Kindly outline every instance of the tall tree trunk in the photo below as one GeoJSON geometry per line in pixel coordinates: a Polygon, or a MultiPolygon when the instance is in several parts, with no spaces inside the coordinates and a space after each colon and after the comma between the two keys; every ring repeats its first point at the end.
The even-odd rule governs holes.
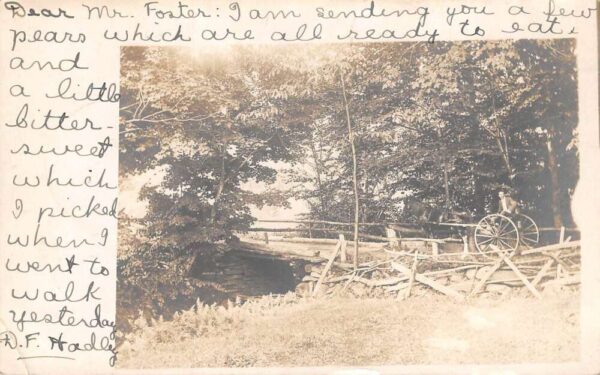
{"type": "Polygon", "coordinates": [[[352,127],[344,80],[342,72],[340,70],[340,77],[342,89],[345,110],[348,130],[348,136],[352,152],[353,170],[353,185],[355,205],[354,210],[354,257],[353,261],[355,270],[358,268],[359,235],[359,216],[360,206],[358,186],[357,150],[356,152],[355,135],[352,127]]]}
{"type": "Polygon", "coordinates": [[[444,184],[445,192],[445,207],[446,209],[450,209],[450,197],[449,182],[448,171],[447,167],[446,158],[444,156],[443,163],[444,184]]]}
{"type": "MultiPolygon", "coordinates": [[[[494,120],[495,128],[495,132],[492,132],[497,144],[498,148],[501,153],[508,175],[511,185],[515,176],[510,161],[510,156],[508,146],[508,138],[506,132],[502,129],[497,117],[494,120]]],[[[492,104],[494,113],[496,113],[495,99],[492,97],[492,104]]]]}
{"type": "Polygon", "coordinates": [[[217,188],[215,192],[213,205],[212,205],[210,213],[210,222],[213,230],[216,229],[217,220],[216,219],[218,208],[219,201],[221,197],[224,190],[226,179],[226,171],[225,166],[226,152],[225,154],[226,147],[224,146],[221,151],[221,161],[219,177],[219,182],[217,188]]]}
{"type": "Polygon", "coordinates": [[[560,203],[560,197],[559,174],[557,161],[553,143],[554,137],[554,132],[551,128],[548,133],[547,141],[548,161],[548,167],[550,176],[551,201],[553,217],[553,224],[557,229],[563,225],[560,203]]]}
{"type": "Polygon", "coordinates": [[[512,170],[512,167],[510,163],[510,158],[508,148],[506,142],[506,137],[504,137],[505,142],[502,141],[502,136],[500,131],[498,131],[498,135],[495,137],[499,150],[501,153],[504,163],[509,179],[511,183],[514,178],[514,174],[512,170]]]}
{"type": "MultiPolygon", "coordinates": [[[[450,210],[450,197],[449,180],[447,162],[447,149],[440,147],[439,150],[442,154],[441,158],[441,162],[443,169],[444,186],[445,194],[445,208],[450,210]]],[[[442,133],[440,128],[437,129],[438,141],[441,142],[442,140],[442,133]]]]}
{"type": "MultiPolygon", "coordinates": [[[[314,144],[314,139],[311,139],[310,143],[310,147],[312,155],[315,165],[316,178],[317,182],[317,186],[319,193],[319,197],[321,210],[320,217],[327,213],[327,209],[326,202],[324,195],[324,191],[321,177],[322,173],[322,168],[321,161],[317,154],[315,145],[314,144]]],[[[318,219],[326,219],[325,217],[321,217],[318,219]]]]}

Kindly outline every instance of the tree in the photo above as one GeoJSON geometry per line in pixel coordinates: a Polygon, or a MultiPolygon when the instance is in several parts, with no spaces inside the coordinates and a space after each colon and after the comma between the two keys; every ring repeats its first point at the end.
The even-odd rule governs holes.
{"type": "Polygon", "coordinates": [[[262,195],[243,190],[241,185],[251,179],[261,182],[273,182],[276,176],[275,170],[264,163],[291,160],[294,154],[293,143],[287,139],[303,131],[301,125],[287,122],[277,107],[277,93],[273,93],[271,88],[285,79],[286,73],[282,68],[277,76],[268,60],[261,60],[255,66],[247,60],[252,51],[240,50],[235,56],[227,55],[214,57],[209,65],[186,60],[176,51],[133,48],[124,50],[124,67],[134,64],[134,68],[128,69],[123,80],[125,108],[122,112],[122,174],[147,170],[159,166],[165,170],[161,187],[147,187],[141,197],[149,200],[150,207],[146,218],[148,230],[166,246],[182,246],[228,238],[232,231],[244,230],[253,222],[249,214],[249,205],[284,204],[283,196],[272,191],[262,195]]]}
{"type": "MultiPolygon", "coordinates": [[[[332,79],[336,67],[344,66],[349,100],[351,104],[357,144],[360,149],[358,179],[361,183],[361,221],[391,219],[397,216],[399,192],[406,192],[437,205],[453,205],[479,216],[490,210],[494,203],[495,191],[501,188],[514,190],[538,219],[546,217],[548,209],[555,213],[554,225],[558,225],[557,214],[570,221],[570,213],[558,201],[570,201],[566,195],[577,179],[573,130],[576,126],[576,90],[572,41],[492,41],[478,42],[394,45],[343,46],[335,49],[336,56],[319,70],[320,81],[312,89],[323,103],[330,122],[343,121],[343,113],[331,101],[331,92],[336,86],[332,79]],[[553,162],[549,156],[563,158],[562,163],[569,161],[570,170],[562,169],[565,178],[556,179],[558,162],[553,162]],[[547,143],[541,143],[543,137],[562,143],[559,152],[547,152],[547,143]],[[559,116],[566,121],[560,128],[561,134],[555,137],[549,127],[559,116]],[[555,194],[546,195],[558,181],[572,181],[555,194]]],[[[344,175],[351,176],[345,166],[352,165],[341,144],[336,154],[338,173],[331,180],[338,181],[344,175]]],[[[332,140],[339,139],[340,129],[330,125],[327,131],[337,133],[327,138],[330,145],[339,145],[332,140]]],[[[324,188],[323,171],[321,166],[319,190],[324,188]]],[[[341,220],[345,217],[341,211],[336,218],[341,220]]],[[[346,185],[338,184],[340,190],[344,190],[346,185]]],[[[330,209],[329,216],[336,213],[330,209]]]]}

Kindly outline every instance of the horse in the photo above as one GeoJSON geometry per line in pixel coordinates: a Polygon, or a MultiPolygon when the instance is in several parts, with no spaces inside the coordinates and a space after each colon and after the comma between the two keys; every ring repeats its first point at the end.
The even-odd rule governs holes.
{"type": "Polygon", "coordinates": [[[463,223],[472,221],[472,215],[467,212],[454,210],[447,208],[442,208],[436,207],[418,200],[412,196],[404,200],[404,211],[407,217],[412,217],[419,225],[427,237],[432,237],[435,230],[440,228],[439,223],[463,223]]]}

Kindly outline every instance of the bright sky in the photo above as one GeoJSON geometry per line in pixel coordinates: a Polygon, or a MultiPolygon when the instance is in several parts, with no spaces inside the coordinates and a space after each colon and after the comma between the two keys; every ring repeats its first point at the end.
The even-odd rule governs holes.
{"type": "MultiPolygon", "coordinates": [[[[147,202],[139,201],[139,193],[141,189],[145,184],[156,185],[160,184],[164,174],[160,169],[155,169],[142,174],[132,176],[120,182],[119,204],[124,210],[127,215],[136,218],[140,218],[145,215],[147,208],[147,202]]],[[[298,214],[308,212],[308,207],[304,201],[292,199],[290,201],[291,207],[287,209],[280,207],[274,207],[266,206],[261,209],[251,205],[252,215],[257,218],[272,220],[294,220],[298,214]]],[[[242,185],[243,189],[255,192],[260,192],[266,190],[267,188],[283,190],[287,188],[282,174],[279,174],[275,183],[268,186],[263,183],[249,182],[242,185]]],[[[289,227],[289,224],[281,223],[270,223],[268,227],[289,227]]],[[[279,170],[283,170],[286,166],[282,164],[272,166],[279,170]]]]}

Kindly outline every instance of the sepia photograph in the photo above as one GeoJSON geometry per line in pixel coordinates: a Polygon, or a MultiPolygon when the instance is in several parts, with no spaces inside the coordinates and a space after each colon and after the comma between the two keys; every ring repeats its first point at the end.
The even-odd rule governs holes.
{"type": "Polygon", "coordinates": [[[490,41],[290,44],[286,46],[221,44],[202,48],[129,46],[120,48],[119,173],[119,217],[116,315],[119,368],[176,368],[361,366],[556,363],[578,362],[580,355],[580,232],[570,206],[579,179],[577,49],[574,39],[512,39],[490,41]]]}

